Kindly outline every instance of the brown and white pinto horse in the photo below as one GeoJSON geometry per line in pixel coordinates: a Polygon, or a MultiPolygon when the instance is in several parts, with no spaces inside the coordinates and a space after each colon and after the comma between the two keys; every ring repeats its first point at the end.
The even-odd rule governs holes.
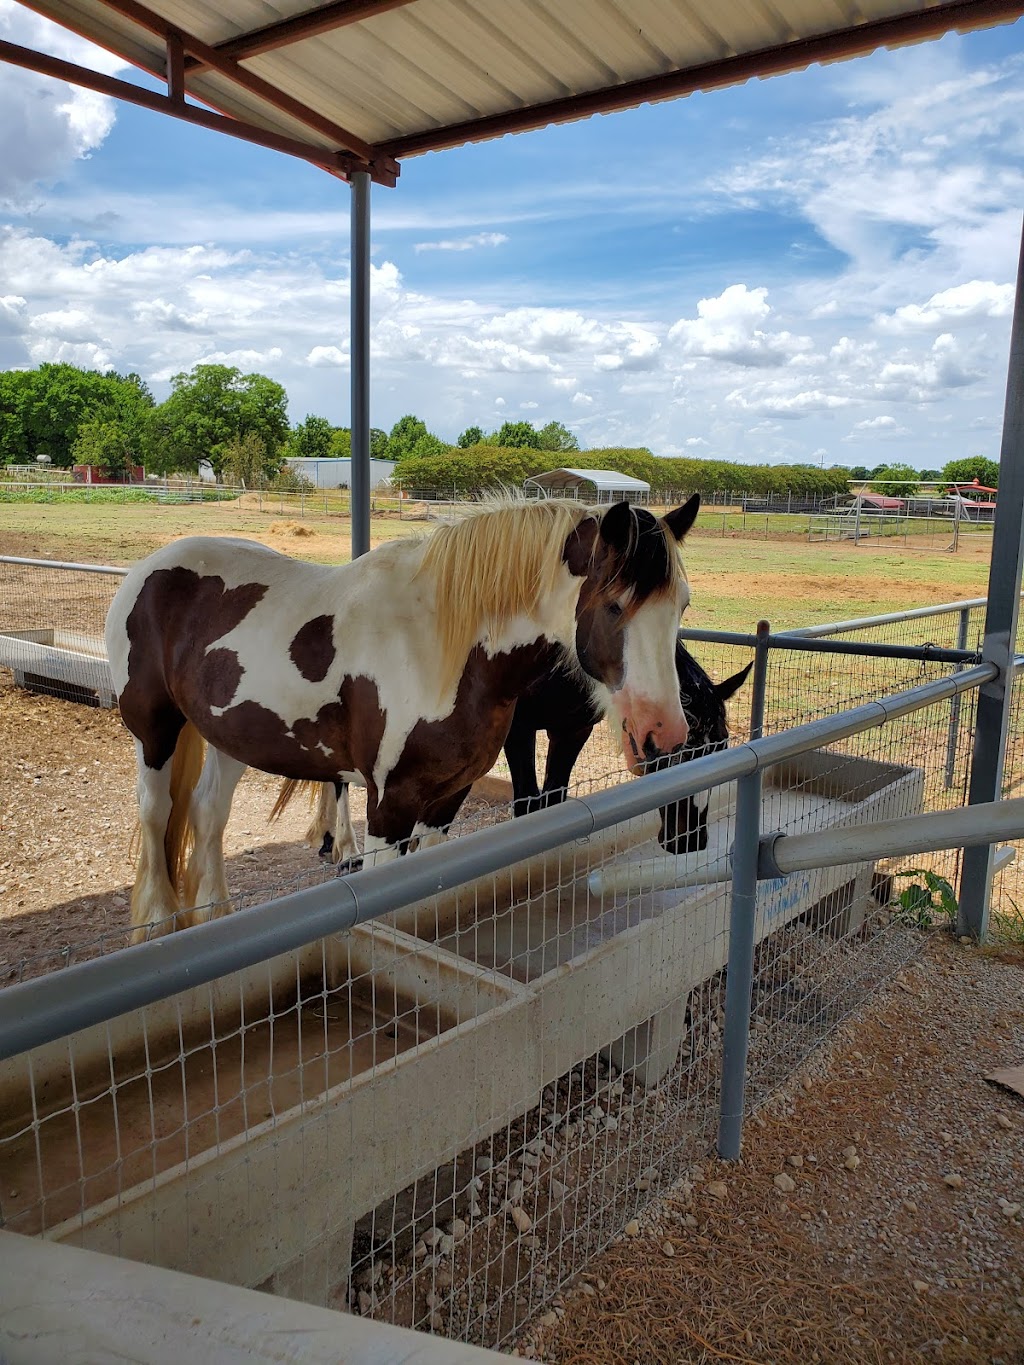
{"type": "Polygon", "coordinates": [[[438,841],[473,781],[488,771],[502,749],[518,695],[562,657],[574,661],[605,689],[631,769],[680,747],[688,738],[674,666],[675,636],[689,593],[676,547],[695,519],[698,497],[660,519],[622,502],[597,511],[564,502],[496,500],[424,538],[390,542],[338,569],[305,564],[243,539],[195,537],[173,542],[133,567],[114,598],[107,620],[106,643],[122,717],[136,740],[141,843],[131,914],[134,940],[228,911],[222,839],[236,785],[247,766],[304,781],[360,780],[367,788],[366,854],[382,862],[398,855],[415,836],[421,845],[438,841]]]}

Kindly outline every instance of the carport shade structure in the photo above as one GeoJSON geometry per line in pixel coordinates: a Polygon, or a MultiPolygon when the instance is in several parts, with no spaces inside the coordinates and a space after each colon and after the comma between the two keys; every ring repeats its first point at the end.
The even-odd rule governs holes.
{"type": "MultiPolygon", "coordinates": [[[[895,46],[1015,21],[1024,13],[1024,0],[776,0],[772,5],[731,0],[531,0],[332,0],[312,7],[299,0],[81,0],[27,0],[32,9],[110,50],[167,86],[164,94],[1,40],[0,59],[304,159],[351,183],[351,321],[352,555],[369,549],[369,184],[396,185],[401,158],[736,84],[895,46]]],[[[1001,681],[981,691],[971,802],[998,797],[1010,689],[1006,684],[1015,636],[1024,545],[1024,302],[1018,273],[984,652],[1001,666],[1001,681]]],[[[961,900],[961,928],[978,934],[992,866],[976,848],[964,862],[971,906],[961,900]]]]}
{"type": "Polygon", "coordinates": [[[590,498],[593,492],[593,500],[599,503],[624,499],[630,501],[647,501],[650,493],[650,484],[646,481],[611,470],[560,468],[524,479],[524,489],[539,489],[549,492],[569,493],[578,497],[590,498]]]}

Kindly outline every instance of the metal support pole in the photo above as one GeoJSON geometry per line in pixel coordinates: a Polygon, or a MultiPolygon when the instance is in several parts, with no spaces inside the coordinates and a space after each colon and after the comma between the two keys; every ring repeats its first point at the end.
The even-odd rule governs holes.
{"type": "MultiPolygon", "coordinates": [[[[752,989],[761,806],[761,771],[757,770],[737,780],[737,788],[729,942],[718,1145],[719,1156],[725,1160],[738,1160],[741,1148],[752,989]]],[[[750,740],[760,739],[763,729],[767,675],[769,623],[761,620],[758,624],[752,687],[750,740]]]]}
{"type": "MultiPolygon", "coordinates": [[[[982,658],[999,666],[999,676],[979,690],[969,797],[970,805],[1000,799],[1011,708],[1014,657],[1024,554],[1024,238],[1023,234],[1012,325],[1000,463],[999,490],[996,507],[982,658]]],[[[989,845],[965,850],[960,881],[958,932],[981,942],[986,936],[993,871],[993,848],[989,845]]]]}
{"type": "MultiPolygon", "coordinates": [[[[953,787],[957,746],[958,748],[961,701],[960,693],[958,693],[951,699],[947,743],[947,750],[944,779],[945,788],[949,790],[953,787]]],[[[970,609],[966,608],[961,611],[958,629],[957,650],[966,650],[968,637],[970,609]]],[[[956,671],[960,671],[961,665],[957,665],[956,671]]]]}
{"type": "Polygon", "coordinates": [[[360,171],[351,173],[350,294],[351,427],[351,551],[353,560],[370,549],[370,396],[369,373],[370,349],[370,173],[360,171]]]}

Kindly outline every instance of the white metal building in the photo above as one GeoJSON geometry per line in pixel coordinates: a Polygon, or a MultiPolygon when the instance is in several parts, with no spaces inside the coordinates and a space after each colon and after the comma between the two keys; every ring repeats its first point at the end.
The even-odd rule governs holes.
{"type": "Polygon", "coordinates": [[[560,468],[526,479],[523,486],[529,494],[539,489],[549,495],[576,498],[601,503],[623,500],[635,503],[647,503],[650,498],[650,483],[614,470],[560,468]]]}
{"type": "MultiPolygon", "coordinates": [[[[319,488],[331,489],[340,487],[352,488],[352,458],[289,458],[284,462],[287,466],[319,488]]],[[[394,469],[394,462],[387,460],[370,459],[370,488],[375,489],[391,481],[394,469]]]]}

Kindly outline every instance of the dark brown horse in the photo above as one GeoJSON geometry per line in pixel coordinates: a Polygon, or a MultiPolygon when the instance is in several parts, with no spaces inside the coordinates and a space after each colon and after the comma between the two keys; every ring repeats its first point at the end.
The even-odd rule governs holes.
{"type": "MultiPolygon", "coordinates": [[[[564,800],[575,763],[604,713],[599,693],[573,672],[562,667],[526,691],[518,701],[504,749],[513,786],[515,815],[526,814],[564,800]],[[536,740],[539,732],[546,732],[548,743],[543,785],[538,788],[536,766],[536,740]]],[[[725,703],[741,688],[753,665],[749,664],[719,685],[715,683],[680,641],[676,641],[676,668],[681,702],[688,725],[688,738],[683,748],[659,763],[684,761],[723,749],[729,741],[725,703]]],[[[659,840],[671,854],[707,847],[707,793],[662,809],[662,825],[659,840]]]]}
{"type": "Polygon", "coordinates": [[[660,518],[624,503],[594,510],[564,502],[496,500],[426,538],[389,542],[350,564],[332,569],[289,559],[253,542],[195,537],[172,543],[132,568],[116,595],[107,619],[107,649],[122,716],[136,741],[142,850],[131,904],[134,937],[228,910],[222,839],[236,784],[248,765],[295,780],[322,782],[361,780],[368,792],[366,852],[380,861],[397,856],[414,836],[421,845],[440,839],[473,782],[489,770],[502,748],[518,696],[564,656],[606,689],[631,769],[678,749],[688,737],[674,667],[674,639],[689,593],[676,548],[695,518],[698,498],[660,518]]]}

